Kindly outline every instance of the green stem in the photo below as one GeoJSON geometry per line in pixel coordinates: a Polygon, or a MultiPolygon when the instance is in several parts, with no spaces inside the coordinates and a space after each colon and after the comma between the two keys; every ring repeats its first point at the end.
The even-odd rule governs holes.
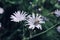
{"type": "Polygon", "coordinates": [[[57,25],[59,24],[60,23],[56,24],[50,28],[42,32],[32,36],[33,37],[29,37],[26,39],[31,39],[35,37],[45,33],[52,29],[53,28],[57,25]]]}
{"type": "Polygon", "coordinates": [[[7,29],[4,33],[0,34],[0,37],[7,33],[8,31],[7,29]]]}
{"type": "MultiPolygon", "coordinates": [[[[9,36],[8,36],[7,40],[9,40],[19,31],[21,30],[17,30],[20,28],[18,28],[9,36]]],[[[19,26],[17,24],[19,23],[16,23],[16,26],[19,26]]]]}
{"type": "Polygon", "coordinates": [[[26,40],[25,35],[25,30],[23,25],[23,39],[21,40],[26,40]]]}
{"type": "Polygon", "coordinates": [[[16,34],[17,32],[17,30],[13,32],[7,39],[8,40],[10,40],[12,36],[16,34]]]}
{"type": "Polygon", "coordinates": [[[6,2],[8,2],[12,4],[15,4],[15,2],[6,0],[6,2]]]}
{"type": "Polygon", "coordinates": [[[30,31],[30,37],[32,37],[32,31],[30,29],[29,33],[30,31]]]}

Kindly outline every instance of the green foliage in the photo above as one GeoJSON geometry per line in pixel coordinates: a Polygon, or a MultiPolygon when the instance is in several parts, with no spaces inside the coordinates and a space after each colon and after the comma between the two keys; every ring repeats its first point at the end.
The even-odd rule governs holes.
{"type": "Polygon", "coordinates": [[[4,5],[2,5],[5,10],[4,14],[2,15],[0,15],[0,21],[1,21],[3,25],[2,26],[4,27],[0,28],[1,29],[0,32],[0,40],[30,40],[28,39],[33,40],[38,40],[36,39],[41,40],[60,40],[60,33],[58,33],[56,29],[57,25],[59,25],[60,21],[59,22],[60,18],[59,20],[57,20],[58,18],[54,15],[53,15],[52,11],[53,13],[55,9],[60,9],[60,4],[56,1],[58,0],[1,0],[0,2],[4,5]],[[22,11],[22,10],[27,12],[29,14],[33,13],[31,12],[38,13],[49,19],[48,22],[47,20],[45,24],[42,24],[42,26],[43,30],[39,30],[39,29],[32,30],[28,29],[28,26],[23,26],[25,25],[25,21],[23,22],[18,23],[12,22],[11,22],[9,18],[11,14],[12,14],[16,11],[18,10],[22,11]],[[43,10],[41,11],[37,10],[40,8],[43,10]],[[30,4],[31,1],[32,4],[30,4]]]}

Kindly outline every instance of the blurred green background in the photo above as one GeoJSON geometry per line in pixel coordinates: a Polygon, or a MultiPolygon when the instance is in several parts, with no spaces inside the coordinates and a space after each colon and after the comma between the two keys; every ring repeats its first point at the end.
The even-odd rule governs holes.
{"type": "Polygon", "coordinates": [[[3,14],[0,14],[0,21],[2,23],[2,27],[0,28],[0,40],[60,40],[60,33],[56,30],[57,26],[59,26],[60,24],[57,24],[60,23],[60,18],[55,16],[54,14],[51,13],[54,12],[56,9],[60,9],[60,2],[58,0],[0,0],[0,7],[4,9],[4,13],[3,14]],[[46,21],[46,23],[45,24],[42,24],[42,28],[44,29],[42,31],[38,29],[35,29],[35,30],[29,30],[27,27],[29,27],[27,26],[27,27],[26,26],[24,26],[25,24],[24,22],[21,22],[21,23],[15,23],[15,22],[12,22],[10,21],[11,19],[10,19],[10,16],[16,11],[20,10],[20,11],[24,11],[27,12],[27,14],[31,14],[33,11],[34,13],[38,13],[42,15],[50,20],[49,21],[46,21]],[[28,38],[30,36],[30,32],[33,32],[31,33],[32,34],[32,36],[40,33],[42,33],[41,35],[37,35],[37,36],[28,39],[23,39],[25,37],[25,38],[28,38]],[[23,26],[25,29],[24,29],[25,31],[23,32],[23,26]],[[41,7],[42,11],[39,10],[41,7]],[[45,32],[45,33],[42,33],[42,32],[45,32]],[[52,26],[53,28],[51,28],[52,26]],[[50,27],[51,29],[49,29],[50,27]],[[46,30],[48,30],[47,32],[46,30]],[[24,33],[24,36],[23,36],[24,33]],[[46,31],[46,32],[45,31],[46,31]]]}

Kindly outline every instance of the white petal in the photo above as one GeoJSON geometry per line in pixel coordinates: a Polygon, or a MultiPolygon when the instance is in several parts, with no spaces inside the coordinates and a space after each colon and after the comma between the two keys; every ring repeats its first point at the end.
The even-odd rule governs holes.
{"type": "Polygon", "coordinates": [[[33,13],[32,12],[32,17],[35,18],[35,14],[33,13]]]}
{"type": "Polygon", "coordinates": [[[3,14],[4,10],[3,8],[0,8],[0,14],[3,14]]]}
{"type": "Polygon", "coordinates": [[[60,10],[57,9],[55,12],[56,16],[59,17],[60,15],[60,10]]]}
{"type": "Polygon", "coordinates": [[[0,22],[0,27],[2,27],[1,24],[0,22]]]}
{"type": "Polygon", "coordinates": [[[59,27],[58,25],[57,30],[60,34],[60,26],[59,27]]]}
{"type": "Polygon", "coordinates": [[[45,23],[45,21],[39,21],[39,23],[45,23]]]}
{"type": "Polygon", "coordinates": [[[59,17],[60,15],[58,15],[56,14],[57,17],[59,17]]]}
{"type": "Polygon", "coordinates": [[[40,26],[39,23],[36,27],[41,30],[42,30],[41,24],[40,26]]]}
{"type": "Polygon", "coordinates": [[[37,12],[36,17],[38,17],[39,16],[37,12]]]}
{"type": "Polygon", "coordinates": [[[19,20],[15,18],[12,20],[10,21],[19,22],[19,20]]]}
{"type": "Polygon", "coordinates": [[[36,27],[34,25],[30,25],[29,28],[30,29],[34,29],[36,27]]]}
{"type": "Polygon", "coordinates": [[[23,14],[25,12],[23,11],[20,13],[23,14]]]}

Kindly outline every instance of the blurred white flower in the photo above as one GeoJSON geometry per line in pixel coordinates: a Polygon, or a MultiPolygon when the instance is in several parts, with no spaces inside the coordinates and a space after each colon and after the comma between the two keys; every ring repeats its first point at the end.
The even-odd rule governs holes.
{"type": "Polygon", "coordinates": [[[59,27],[58,25],[57,30],[60,34],[60,26],[59,27]]]}
{"type": "Polygon", "coordinates": [[[58,10],[54,10],[56,11],[54,12],[58,18],[60,15],[60,10],[56,9],[58,10]]]}
{"type": "Polygon", "coordinates": [[[3,14],[4,10],[4,9],[0,7],[0,14],[3,14]]]}
{"type": "Polygon", "coordinates": [[[27,19],[25,19],[27,14],[25,13],[27,12],[21,11],[23,12],[19,11],[18,11],[12,14],[15,14],[10,16],[12,17],[9,17],[13,20],[10,21],[19,22],[25,20],[27,19]]]}
{"type": "Polygon", "coordinates": [[[1,27],[1,22],[0,24],[0,29],[1,27]]]}
{"type": "Polygon", "coordinates": [[[60,3],[60,0],[58,0],[59,1],[60,3]]]}
{"type": "Polygon", "coordinates": [[[44,22],[42,17],[41,19],[42,16],[38,14],[35,15],[33,12],[32,15],[28,15],[28,21],[27,19],[28,24],[26,25],[29,25],[29,29],[34,29],[35,27],[41,30],[42,30],[42,28],[41,23],[45,23],[45,20],[44,22]]]}
{"type": "Polygon", "coordinates": [[[32,4],[32,2],[28,2],[31,4],[32,4]]]}
{"type": "Polygon", "coordinates": [[[43,9],[39,8],[37,9],[40,11],[43,9]]]}

